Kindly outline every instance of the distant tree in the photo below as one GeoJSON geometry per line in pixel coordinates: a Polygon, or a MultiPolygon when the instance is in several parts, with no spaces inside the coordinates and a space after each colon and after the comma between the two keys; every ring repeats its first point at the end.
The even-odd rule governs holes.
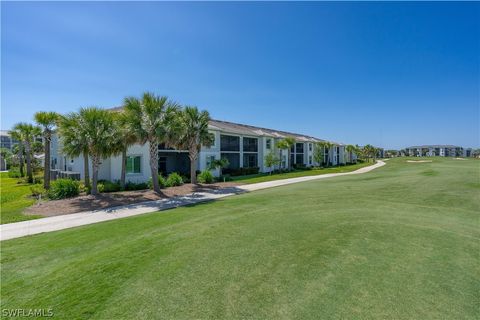
{"type": "Polygon", "coordinates": [[[25,152],[27,167],[27,178],[29,183],[33,183],[33,178],[32,159],[33,155],[32,150],[32,146],[34,142],[35,138],[41,135],[41,129],[37,126],[30,124],[21,122],[16,124],[13,128],[14,136],[18,133],[20,140],[25,148],[25,152]]]}
{"type": "Polygon", "coordinates": [[[54,128],[58,122],[59,116],[56,112],[37,112],[34,116],[35,121],[42,127],[43,133],[44,150],[45,154],[44,163],[44,188],[48,190],[50,186],[50,157],[51,159],[50,151],[51,139],[54,128]]]}
{"type": "Polygon", "coordinates": [[[353,162],[353,154],[354,154],[358,151],[356,147],[357,146],[351,145],[347,145],[345,149],[348,154],[349,158],[349,160],[352,164],[353,162]]]}
{"type": "Polygon", "coordinates": [[[9,149],[5,148],[1,147],[3,148],[0,148],[0,157],[1,161],[4,161],[5,167],[6,168],[8,168],[10,166],[12,157],[12,153],[9,149]]]}
{"type": "Polygon", "coordinates": [[[114,150],[114,154],[121,154],[121,165],[120,186],[123,191],[125,189],[126,179],[126,174],[127,152],[128,148],[132,145],[139,141],[134,131],[130,129],[129,122],[130,124],[128,117],[125,112],[116,112],[112,113],[114,121],[114,128],[116,132],[115,136],[116,140],[113,148],[114,150]]]}
{"type": "Polygon", "coordinates": [[[18,163],[19,167],[20,176],[24,178],[24,165],[25,167],[24,158],[24,146],[22,141],[20,140],[22,139],[20,131],[14,129],[9,132],[13,140],[14,139],[19,142],[18,143],[14,145],[13,144],[12,150],[15,155],[16,155],[16,159],[18,163]]]}
{"type": "Polygon", "coordinates": [[[327,161],[325,162],[327,167],[330,166],[331,163],[330,158],[330,152],[331,148],[335,145],[332,143],[327,141],[323,141],[318,144],[322,147],[324,156],[326,155],[327,157],[327,161]]]}
{"type": "Polygon", "coordinates": [[[318,142],[316,143],[315,143],[313,151],[313,160],[320,166],[322,166],[324,161],[324,146],[322,142],[318,142]]]}
{"type": "Polygon", "coordinates": [[[196,185],[197,181],[196,173],[198,157],[202,146],[210,147],[214,141],[214,135],[208,131],[208,127],[210,119],[210,116],[207,110],[200,111],[194,106],[185,106],[183,110],[178,111],[178,115],[174,117],[173,121],[177,120],[180,123],[172,128],[173,135],[169,135],[168,143],[174,145],[177,149],[184,150],[188,150],[190,162],[190,169],[191,183],[196,185]]]}
{"type": "Polygon", "coordinates": [[[58,128],[62,146],[62,153],[70,157],[76,157],[83,156],[84,172],[84,185],[88,190],[90,187],[89,156],[88,145],[88,134],[85,130],[84,119],[82,119],[78,113],[70,113],[65,116],[61,116],[59,119],[58,128]]]}
{"type": "Polygon", "coordinates": [[[370,159],[374,159],[372,160],[375,161],[376,155],[378,151],[375,147],[369,144],[367,144],[361,149],[363,149],[363,153],[365,157],[367,160],[368,162],[370,159]]]}
{"type": "Polygon", "coordinates": [[[290,170],[292,166],[290,154],[291,154],[291,147],[295,145],[295,139],[292,137],[287,137],[277,142],[277,148],[281,150],[287,150],[288,158],[288,169],[290,170]]]}
{"type": "Polygon", "coordinates": [[[114,146],[116,141],[116,130],[114,130],[114,121],[112,113],[113,112],[95,107],[91,107],[87,108],[81,108],[79,112],[79,116],[84,127],[83,130],[86,134],[86,140],[88,148],[88,153],[92,160],[92,182],[91,195],[98,195],[98,190],[97,186],[98,180],[98,173],[101,160],[110,156],[115,152],[114,146]]]}
{"type": "Polygon", "coordinates": [[[223,169],[228,167],[230,163],[229,162],[227,158],[222,158],[220,159],[216,159],[211,162],[209,168],[207,169],[212,170],[219,169],[220,171],[220,176],[222,176],[223,175],[222,170],[223,169]]]}
{"type": "MultiPolygon", "coordinates": [[[[265,157],[265,166],[271,169],[276,165],[279,165],[281,161],[280,157],[279,157],[273,152],[268,152],[266,156],[265,157]]],[[[272,170],[270,170],[270,175],[272,172],[272,170]]]]}

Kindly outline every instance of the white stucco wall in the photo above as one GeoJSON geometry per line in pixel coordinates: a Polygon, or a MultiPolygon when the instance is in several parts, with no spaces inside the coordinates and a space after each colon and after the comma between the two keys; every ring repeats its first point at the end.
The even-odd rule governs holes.
{"type": "MultiPolygon", "coordinates": [[[[133,183],[147,182],[151,175],[150,165],[149,146],[148,142],[143,145],[137,144],[130,146],[127,150],[127,156],[141,156],[140,173],[130,174],[126,174],[126,181],[135,182],[133,183]]],[[[122,159],[121,155],[111,158],[110,168],[109,166],[111,181],[120,180],[121,174],[122,159]]]]}

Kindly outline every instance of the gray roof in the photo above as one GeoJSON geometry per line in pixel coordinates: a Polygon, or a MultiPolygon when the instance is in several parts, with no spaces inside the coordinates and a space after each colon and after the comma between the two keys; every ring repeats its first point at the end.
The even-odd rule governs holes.
{"type": "MultiPolygon", "coordinates": [[[[257,136],[266,136],[270,137],[277,138],[293,137],[296,141],[311,142],[321,142],[326,140],[321,139],[311,136],[288,132],[279,130],[271,129],[236,123],[219,120],[212,119],[209,123],[209,129],[221,131],[227,133],[246,135],[257,136]]],[[[118,107],[110,108],[110,110],[115,111],[121,111],[124,107],[118,107]]],[[[343,144],[331,141],[330,142],[340,145],[343,144]]]]}
{"type": "Polygon", "coordinates": [[[405,149],[410,149],[427,148],[463,148],[459,146],[449,145],[421,145],[419,146],[414,146],[408,147],[405,149]]]}
{"type": "Polygon", "coordinates": [[[269,137],[278,138],[292,137],[298,141],[311,142],[315,142],[326,141],[321,139],[306,135],[284,131],[271,129],[236,123],[212,119],[209,124],[209,128],[213,130],[217,130],[229,133],[257,136],[265,136],[269,137]]]}

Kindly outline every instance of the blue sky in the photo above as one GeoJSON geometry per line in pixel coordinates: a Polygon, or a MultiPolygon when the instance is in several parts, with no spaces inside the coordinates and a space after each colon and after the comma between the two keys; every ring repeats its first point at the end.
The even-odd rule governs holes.
{"type": "Polygon", "coordinates": [[[479,147],[480,29],[480,3],[251,3],[245,3],[61,2],[1,2],[1,128],[8,129],[17,121],[30,121],[35,110],[52,110],[64,113],[86,106],[111,107],[121,105],[124,96],[138,95],[147,90],[166,95],[183,104],[192,104],[208,110],[214,118],[314,135],[321,138],[353,144],[372,144],[388,148],[398,148],[419,144],[454,144],[479,147]]]}

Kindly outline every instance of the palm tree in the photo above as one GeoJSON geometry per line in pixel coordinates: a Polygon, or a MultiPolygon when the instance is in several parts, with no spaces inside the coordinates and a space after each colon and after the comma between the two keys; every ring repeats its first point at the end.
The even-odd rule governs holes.
{"type": "Polygon", "coordinates": [[[19,142],[17,144],[13,146],[12,151],[17,155],[18,163],[19,161],[19,166],[20,176],[23,177],[24,175],[24,159],[23,157],[24,153],[24,149],[20,132],[17,130],[13,130],[8,133],[11,135],[12,139],[14,139],[19,142]]]}
{"type": "Polygon", "coordinates": [[[149,143],[150,164],[153,188],[156,193],[161,193],[158,181],[158,144],[166,141],[169,120],[175,115],[179,108],[178,105],[170,101],[164,96],[157,96],[152,93],[145,92],[141,99],[130,97],[125,98],[124,105],[124,111],[129,121],[129,126],[133,133],[137,136],[138,140],[141,144],[149,143]]]}
{"type": "Polygon", "coordinates": [[[137,141],[137,137],[134,132],[130,129],[129,124],[129,120],[125,112],[113,113],[115,122],[116,136],[117,140],[114,148],[116,152],[120,153],[122,159],[120,184],[122,191],[125,187],[126,179],[126,171],[127,153],[128,147],[136,143],[137,141]]]}
{"type": "Polygon", "coordinates": [[[371,158],[375,158],[376,156],[376,152],[377,152],[376,148],[369,144],[368,144],[363,147],[363,151],[365,156],[368,160],[371,158]]]}
{"type": "Polygon", "coordinates": [[[27,178],[29,183],[33,182],[32,158],[32,146],[34,142],[35,138],[41,135],[41,129],[37,126],[30,124],[21,122],[23,123],[17,123],[13,128],[14,131],[18,132],[20,140],[23,144],[25,148],[25,152],[27,165],[27,178]]]}
{"type": "Polygon", "coordinates": [[[199,111],[197,107],[193,106],[186,106],[183,110],[179,111],[178,118],[179,123],[172,131],[173,135],[168,135],[174,139],[167,142],[181,150],[188,150],[190,162],[190,175],[192,184],[197,184],[196,173],[198,156],[202,145],[209,147],[214,143],[214,135],[208,131],[208,126],[210,119],[208,111],[199,111]]]}
{"type": "Polygon", "coordinates": [[[84,126],[78,113],[70,113],[65,116],[60,117],[58,126],[59,136],[61,137],[62,149],[62,153],[70,157],[78,157],[83,154],[84,170],[84,185],[88,190],[90,187],[89,160],[87,138],[86,133],[84,130],[84,126]]]}
{"type": "Polygon", "coordinates": [[[288,168],[290,171],[291,167],[291,158],[290,160],[291,147],[295,145],[295,139],[292,137],[287,137],[283,139],[279,141],[278,140],[277,147],[278,149],[283,150],[287,150],[288,158],[288,168]]]}
{"type": "Polygon", "coordinates": [[[323,148],[324,150],[324,155],[327,155],[326,167],[328,167],[330,164],[330,155],[329,157],[330,150],[334,145],[333,143],[326,141],[321,141],[323,142],[319,142],[319,146],[323,148]]]}
{"type": "Polygon", "coordinates": [[[35,121],[41,126],[43,130],[44,150],[45,154],[44,165],[44,188],[49,190],[50,184],[50,157],[51,159],[50,151],[51,137],[55,126],[59,118],[58,114],[54,112],[37,112],[34,116],[35,121]]]}
{"type": "Polygon", "coordinates": [[[88,149],[88,153],[92,159],[92,182],[91,195],[98,195],[97,183],[98,181],[98,173],[101,160],[110,156],[115,152],[114,148],[116,140],[116,130],[114,130],[114,117],[110,111],[93,107],[81,108],[79,114],[83,127],[82,131],[85,133],[88,149]]]}
{"type": "Polygon", "coordinates": [[[347,145],[345,149],[348,152],[349,156],[349,160],[352,164],[353,160],[353,154],[356,153],[356,149],[357,150],[355,146],[353,145],[347,145]]]}
{"type": "Polygon", "coordinates": [[[322,165],[324,161],[324,154],[323,143],[321,142],[316,142],[314,146],[313,159],[318,166],[322,166],[322,165]]]}

